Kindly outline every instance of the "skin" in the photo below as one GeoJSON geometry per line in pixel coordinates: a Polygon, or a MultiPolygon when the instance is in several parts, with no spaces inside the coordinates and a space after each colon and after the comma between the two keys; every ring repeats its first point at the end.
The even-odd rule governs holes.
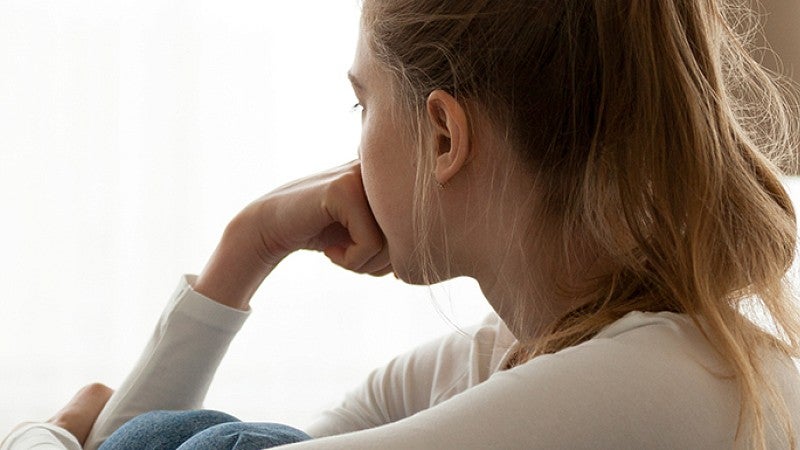
{"type": "Polygon", "coordinates": [[[113,390],[106,386],[98,383],[94,383],[86,386],[76,393],[69,403],[53,416],[48,422],[58,426],[66,430],[75,436],[82,446],[83,446],[94,423],[97,417],[113,393],[113,390]]]}

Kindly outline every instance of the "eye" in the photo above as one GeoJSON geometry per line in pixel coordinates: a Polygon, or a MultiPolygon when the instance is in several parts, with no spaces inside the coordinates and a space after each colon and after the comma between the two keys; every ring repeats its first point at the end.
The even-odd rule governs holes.
{"type": "Polygon", "coordinates": [[[352,107],[352,111],[355,112],[359,111],[363,111],[363,105],[362,105],[359,103],[355,103],[352,107]]]}

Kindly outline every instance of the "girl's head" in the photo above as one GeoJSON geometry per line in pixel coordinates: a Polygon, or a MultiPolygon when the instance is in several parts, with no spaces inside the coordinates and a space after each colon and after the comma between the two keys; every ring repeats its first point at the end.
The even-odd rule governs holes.
{"type": "Polygon", "coordinates": [[[797,354],[800,326],[781,283],[795,253],[795,215],[772,162],[796,149],[798,135],[786,102],[776,84],[752,58],[740,33],[742,8],[729,7],[720,0],[494,0],[490,1],[364,0],[360,48],[353,74],[381,81],[380,96],[366,99],[362,164],[369,201],[389,243],[394,267],[408,281],[431,282],[457,275],[471,275],[497,248],[527,260],[527,282],[497,266],[496,283],[514,284],[519,289],[499,308],[512,314],[501,314],[534,355],[577,344],[631,310],[672,311],[690,315],[729,362],[742,388],[743,407],[755,413],[755,431],[763,431],[763,411],[757,400],[762,374],[754,353],[765,344],[797,354]],[[540,300],[547,298],[581,300],[565,309],[544,333],[526,335],[526,326],[542,314],[540,300]],[[756,296],[781,332],[779,340],[763,332],[741,315],[744,304],[756,296]],[[494,236],[484,233],[491,225],[498,229],[494,236]]]}

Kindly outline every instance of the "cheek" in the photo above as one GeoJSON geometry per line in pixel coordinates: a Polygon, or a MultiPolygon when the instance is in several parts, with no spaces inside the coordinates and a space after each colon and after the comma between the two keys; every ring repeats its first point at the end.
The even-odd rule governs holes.
{"type": "MultiPolygon", "coordinates": [[[[362,128],[362,137],[359,152],[363,184],[369,202],[377,218],[380,219],[384,210],[390,195],[397,182],[394,177],[391,168],[393,164],[392,149],[385,128],[373,120],[369,119],[364,121],[362,128]]],[[[383,225],[380,220],[379,224],[383,225]]]]}
{"type": "Polygon", "coordinates": [[[398,182],[391,170],[391,164],[374,147],[362,147],[361,162],[362,181],[369,205],[379,225],[386,235],[391,234],[390,225],[396,221],[400,212],[396,208],[400,195],[398,182]]]}
{"type": "Polygon", "coordinates": [[[379,204],[379,200],[382,196],[380,190],[381,186],[379,172],[380,163],[376,159],[376,155],[374,138],[371,134],[369,125],[366,122],[362,127],[362,135],[358,153],[361,164],[362,183],[370,206],[374,213],[379,204]]]}
{"type": "Polygon", "coordinates": [[[411,207],[413,194],[414,176],[413,151],[402,145],[398,135],[389,128],[372,128],[365,123],[362,136],[360,151],[362,178],[364,187],[372,212],[390,244],[393,251],[401,251],[411,240],[411,207]]]}

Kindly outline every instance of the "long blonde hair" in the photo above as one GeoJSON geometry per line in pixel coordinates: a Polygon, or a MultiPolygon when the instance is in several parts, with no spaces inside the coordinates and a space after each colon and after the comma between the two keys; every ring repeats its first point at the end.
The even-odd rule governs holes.
{"type": "MultiPolygon", "coordinates": [[[[446,90],[463,102],[478,106],[502,128],[518,158],[549,186],[541,208],[559,234],[554,257],[568,262],[573,251],[570,236],[589,235],[611,268],[583,294],[592,300],[562,317],[541,337],[525,343],[522,361],[584,342],[612,322],[632,311],[671,311],[688,315],[733,369],[741,400],[737,440],[746,417],[752,417],[754,446],[764,449],[768,414],[762,396],[766,392],[793,449],[796,445],[789,412],[768,377],[759,354],[769,348],[792,357],[800,356],[800,317],[784,278],[794,258],[796,234],[795,212],[774,165],[796,151],[798,130],[785,91],[750,55],[747,8],[712,0],[475,0],[366,0],[362,25],[377,59],[394,75],[397,97],[419,125],[425,120],[425,97],[436,88],[446,90]],[[755,298],[777,332],[767,333],[743,314],[755,298]]],[[[420,150],[415,201],[418,212],[437,199],[431,192],[431,152],[420,150]]],[[[417,214],[414,221],[421,240],[423,265],[433,261],[424,244],[430,225],[426,214],[417,214]]],[[[423,142],[421,125],[410,130],[423,142]]],[[[516,320],[529,319],[523,311],[516,320]]]]}

